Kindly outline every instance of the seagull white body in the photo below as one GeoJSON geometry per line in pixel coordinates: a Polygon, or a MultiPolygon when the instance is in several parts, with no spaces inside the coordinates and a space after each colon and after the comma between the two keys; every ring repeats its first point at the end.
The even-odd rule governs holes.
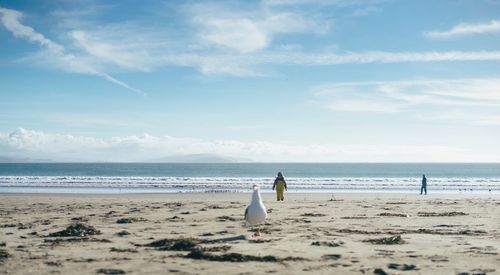
{"type": "Polygon", "coordinates": [[[264,223],[266,218],[267,218],[267,212],[265,207],[261,199],[260,190],[258,189],[260,189],[258,185],[254,185],[253,187],[253,191],[252,198],[250,205],[246,208],[245,214],[245,218],[247,225],[254,226],[259,225],[264,223]]]}

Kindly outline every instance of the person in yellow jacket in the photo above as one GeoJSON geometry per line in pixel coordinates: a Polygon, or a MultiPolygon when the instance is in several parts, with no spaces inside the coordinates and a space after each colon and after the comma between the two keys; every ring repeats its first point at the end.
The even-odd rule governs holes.
{"type": "Polygon", "coordinates": [[[277,201],[283,201],[284,199],[284,195],[285,189],[287,192],[287,185],[285,180],[281,172],[278,172],[277,176],[275,180],[272,188],[273,190],[276,189],[277,197],[277,201]]]}

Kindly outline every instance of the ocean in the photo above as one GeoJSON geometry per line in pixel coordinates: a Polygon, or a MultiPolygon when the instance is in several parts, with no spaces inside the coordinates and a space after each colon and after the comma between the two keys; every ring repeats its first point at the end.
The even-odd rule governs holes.
{"type": "Polygon", "coordinates": [[[0,163],[0,192],[39,193],[119,193],[204,192],[250,192],[252,184],[260,184],[263,192],[270,192],[275,176],[279,170],[284,173],[290,192],[395,192],[412,193],[419,192],[422,173],[428,178],[428,192],[451,193],[500,193],[500,164],[496,163],[336,163],[219,163],[213,164],[197,163],[0,163]]]}

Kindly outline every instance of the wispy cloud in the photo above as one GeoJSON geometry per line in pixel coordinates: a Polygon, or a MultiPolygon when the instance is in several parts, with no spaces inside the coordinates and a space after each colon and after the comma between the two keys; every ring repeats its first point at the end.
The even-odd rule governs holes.
{"type": "Polygon", "coordinates": [[[138,89],[132,87],[126,83],[113,77],[107,73],[96,70],[95,68],[83,60],[72,54],[67,53],[65,47],[47,38],[42,34],[35,31],[32,27],[22,24],[20,21],[23,15],[19,12],[15,10],[0,8],[0,15],[1,21],[5,28],[11,32],[12,32],[15,37],[21,38],[38,44],[44,48],[43,53],[39,55],[48,60],[50,60],[50,63],[60,68],[70,72],[79,73],[97,76],[113,83],[140,94],[144,94],[144,92],[138,89]]]}
{"type": "Polygon", "coordinates": [[[107,138],[99,138],[66,134],[54,134],[20,128],[9,134],[0,134],[0,148],[5,155],[12,157],[25,157],[49,159],[61,161],[143,161],[167,156],[197,154],[204,153],[251,159],[258,161],[303,161],[307,162],[328,161],[430,161],[485,161],[484,156],[480,158],[465,150],[444,145],[400,145],[378,144],[319,144],[295,145],[275,143],[263,141],[247,142],[232,140],[207,140],[192,138],[182,138],[167,136],[155,136],[146,134],[135,136],[131,136],[107,138]]]}
{"type": "Polygon", "coordinates": [[[500,51],[461,51],[429,52],[395,52],[372,51],[368,52],[340,54],[331,53],[309,54],[300,53],[280,54],[269,54],[263,58],[277,63],[290,64],[315,65],[319,66],[324,65],[353,64],[380,63],[396,63],[419,62],[442,62],[446,61],[450,62],[457,61],[496,61],[500,60],[500,51]]]}
{"type": "Polygon", "coordinates": [[[312,90],[315,96],[322,104],[335,111],[376,112],[406,112],[415,113],[416,117],[429,119],[442,120],[466,121],[471,123],[485,125],[499,125],[500,107],[500,79],[496,78],[488,79],[431,80],[403,81],[336,83],[338,84],[320,86],[312,90]],[[433,112],[431,116],[422,116],[423,110],[428,110],[434,107],[438,110],[433,112]],[[453,113],[449,112],[450,107],[454,109],[453,113]]]}
{"type": "Polygon", "coordinates": [[[473,24],[469,23],[465,23],[459,24],[446,31],[437,31],[437,30],[425,32],[424,35],[430,38],[453,38],[453,37],[469,35],[479,34],[500,33],[500,20],[492,20],[484,23],[473,24]]]}
{"type": "MultiPolygon", "coordinates": [[[[248,9],[246,5],[239,6],[223,5],[211,3],[185,4],[178,11],[180,31],[170,28],[158,28],[148,21],[103,22],[93,19],[91,15],[94,9],[90,9],[84,13],[85,22],[78,23],[78,13],[59,10],[56,17],[64,22],[71,16],[71,24],[58,30],[63,42],[56,43],[30,27],[20,23],[21,13],[13,10],[1,9],[2,24],[16,36],[41,45],[44,49],[31,56],[33,61],[72,72],[98,76],[130,90],[143,93],[124,82],[113,77],[108,73],[118,71],[149,72],[168,66],[193,68],[206,75],[257,76],[264,76],[279,67],[273,65],[294,66],[331,66],[348,64],[433,62],[500,61],[500,51],[427,51],[423,52],[401,51],[360,51],[356,52],[313,49],[298,46],[283,51],[283,45],[274,42],[282,35],[321,35],[332,27],[331,18],[312,15],[308,12],[301,12],[299,8],[309,1],[266,1],[261,4],[246,4],[255,5],[248,9]],[[289,10],[289,6],[299,7],[289,10]]],[[[364,1],[325,1],[324,5],[365,7],[364,1]]],[[[374,10],[369,5],[367,10],[374,10]]]]}

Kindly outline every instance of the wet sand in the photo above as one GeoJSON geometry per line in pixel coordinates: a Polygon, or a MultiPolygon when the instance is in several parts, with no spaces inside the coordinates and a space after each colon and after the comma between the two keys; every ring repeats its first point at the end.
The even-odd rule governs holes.
{"type": "Polygon", "coordinates": [[[0,274],[157,274],[162,273],[185,274],[260,274],[264,273],[293,274],[492,274],[500,274],[500,197],[496,195],[430,195],[426,196],[403,194],[336,194],[287,194],[284,202],[276,202],[273,194],[263,194],[263,199],[269,213],[267,223],[261,227],[262,237],[252,237],[252,229],[244,227],[243,214],[251,194],[218,193],[212,194],[189,194],[67,195],[0,194],[0,274]]]}

